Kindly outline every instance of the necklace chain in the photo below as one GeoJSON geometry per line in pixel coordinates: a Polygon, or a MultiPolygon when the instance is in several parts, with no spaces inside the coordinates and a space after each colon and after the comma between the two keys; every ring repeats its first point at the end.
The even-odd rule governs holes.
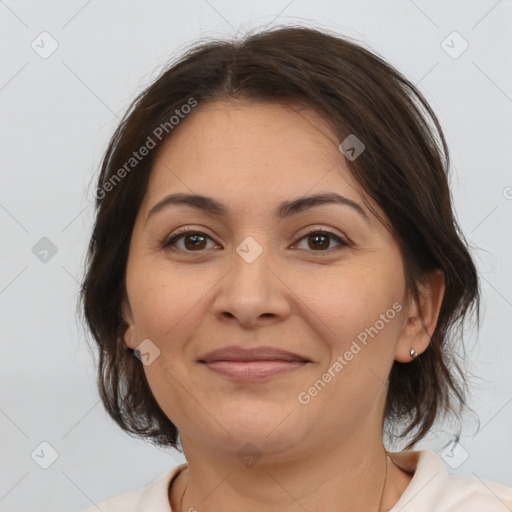
{"type": "Polygon", "coordinates": [[[187,482],[184,491],[183,491],[180,503],[180,507],[179,512],[182,512],[183,508],[182,507],[183,503],[183,499],[188,486],[189,481],[189,477],[187,480],[187,482]]]}
{"type": "MultiPolygon", "coordinates": [[[[378,512],[380,512],[382,508],[382,502],[386,483],[388,470],[388,462],[389,456],[386,452],[386,461],[385,476],[382,487],[379,500],[378,512]]],[[[179,512],[183,512],[183,502],[184,496],[188,486],[189,480],[188,478],[186,483],[185,488],[182,494],[180,502],[180,507],[179,512]]]]}

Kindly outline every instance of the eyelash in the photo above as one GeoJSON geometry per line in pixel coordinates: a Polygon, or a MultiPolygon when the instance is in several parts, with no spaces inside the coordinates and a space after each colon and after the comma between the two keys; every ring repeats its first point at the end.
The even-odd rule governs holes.
{"type": "MultiPolygon", "coordinates": [[[[349,247],[351,244],[347,241],[334,233],[330,231],[315,228],[311,228],[298,239],[298,242],[313,234],[317,234],[331,237],[333,239],[341,245],[332,249],[313,251],[315,250],[310,250],[307,252],[314,252],[327,253],[334,250],[338,250],[344,247],[349,247]]],[[[168,248],[172,250],[179,250],[172,246],[177,240],[188,234],[200,235],[212,239],[209,235],[200,231],[184,228],[177,231],[168,238],[164,239],[160,243],[162,249],[168,248]]],[[[206,250],[201,250],[197,251],[183,251],[188,253],[199,252],[203,252],[206,250]]]]}

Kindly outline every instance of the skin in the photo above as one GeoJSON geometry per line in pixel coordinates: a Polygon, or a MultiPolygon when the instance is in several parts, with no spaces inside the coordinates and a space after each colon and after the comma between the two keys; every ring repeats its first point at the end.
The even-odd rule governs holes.
{"type": "MultiPolygon", "coordinates": [[[[393,361],[410,362],[409,348],[423,353],[430,340],[421,323],[418,306],[406,293],[403,258],[397,241],[363,204],[364,193],[353,182],[330,126],[312,110],[281,104],[217,101],[199,105],[174,131],[158,152],[131,239],[126,278],[129,302],[123,309],[128,326],[123,341],[134,350],[146,338],[159,347],[160,355],[144,369],[151,389],[161,408],[179,430],[188,468],[177,477],[168,497],[173,511],[179,511],[183,492],[182,511],[292,511],[301,510],[374,511],[382,493],[382,511],[393,507],[412,477],[386,458],[381,434],[387,380],[393,361]],[[196,360],[206,352],[232,344],[247,347],[269,345],[304,355],[312,362],[293,372],[255,383],[236,382],[212,372],[196,360]],[[365,328],[371,326],[397,302],[403,307],[308,404],[301,404],[297,398],[325,373],[365,328]],[[360,204],[367,213],[368,221],[347,205],[323,205],[281,220],[273,216],[273,209],[283,201],[314,193],[335,191],[360,204]],[[178,204],[168,208],[146,220],[150,208],[168,194],[178,192],[203,194],[224,202],[233,214],[223,219],[178,204]],[[161,246],[181,226],[209,235],[197,249],[186,235],[167,248],[161,246]],[[264,251],[250,264],[235,251],[248,235],[254,238],[264,251]],[[315,245],[315,235],[303,238],[307,227],[328,230],[351,243],[343,247],[332,236],[315,245]],[[250,467],[236,456],[247,442],[256,446],[262,458],[250,467]]],[[[423,279],[421,308],[427,332],[434,332],[444,289],[443,274],[437,270],[423,279]]]]}

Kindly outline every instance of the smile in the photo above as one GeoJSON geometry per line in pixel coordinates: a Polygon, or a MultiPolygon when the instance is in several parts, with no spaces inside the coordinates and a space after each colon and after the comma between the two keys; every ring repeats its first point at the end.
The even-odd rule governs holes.
{"type": "Polygon", "coordinates": [[[211,371],[236,380],[247,381],[258,381],[277,376],[293,372],[307,365],[307,361],[262,360],[261,360],[255,360],[251,361],[216,361],[201,363],[211,371]]]}

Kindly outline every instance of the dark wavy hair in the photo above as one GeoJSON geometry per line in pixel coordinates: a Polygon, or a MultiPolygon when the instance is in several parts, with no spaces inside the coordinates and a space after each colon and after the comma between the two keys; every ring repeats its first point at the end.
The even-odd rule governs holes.
{"type": "MultiPolygon", "coordinates": [[[[479,327],[479,278],[467,244],[455,218],[448,181],[450,163],[448,149],[439,121],[424,97],[411,82],[375,52],[352,39],[318,29],[286,26],[225,40],[201,40],[165,69],[131,104],[111,138],[102,162],[95,195],[95,222],[89,244],[79,299],[81,310],[99,351],[98,382],[101,399],[107,412],[124,431],[163,446],[178,448],[179,431],[158,405],[149,387],[140,361],[121,339],[127,326],[122,315],[122,307],[126,300],[125,274],[130,240],[136,216],[146,190],[156,150],[149,151],[128,169],[126,163],[151,139],[158,147],[173,134],[171,117],[183,112],[192,99],[200,104],[217,100],[239,100],[302,104],[313,109],[329,122],[339,142],[354,133],[367,149],[356,159],[345,159],[352,177],[386,214],[403,255],[407,289],[418,300],[421,277],[430,270],[442,269],[446,288],[437,323],[427,350],[409,363],[394,362],[390,374],[384,418],[385,433],[396,432],[399,439],[409,438],[408,449],[425,436],[439,418],[463,411],[469,387],[461,353],[464,321],[471,310],[475,311],[479,327]]],[[[380,220],[384,221],[367,202],[368,206],[380,220]]]]}

